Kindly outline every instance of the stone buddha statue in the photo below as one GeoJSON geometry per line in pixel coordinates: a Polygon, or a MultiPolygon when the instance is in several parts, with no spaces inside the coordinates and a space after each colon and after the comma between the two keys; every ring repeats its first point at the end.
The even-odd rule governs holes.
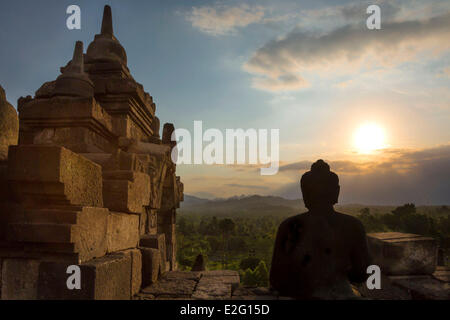
{"type": "Polygon", "coordinates": [[[272,261],[270,276],[271,287],[276,290],[283,296],[293,297],[299,299],[348,299],[355,298],[350,282],[360,283],[367,279],[367,268],[369,264],[369,256],[365,231],[363,226],[359,220],[351,216],[336,212],[332,206],[337,203],[340,189],[338,176],[330,170],[330,166],[321,159],[312,165],[311,171],[305,173],[301,179],[301,188],[305,205],[309,211],[299,215],[291,217],[282,222],[278,230],[272,261]]]}

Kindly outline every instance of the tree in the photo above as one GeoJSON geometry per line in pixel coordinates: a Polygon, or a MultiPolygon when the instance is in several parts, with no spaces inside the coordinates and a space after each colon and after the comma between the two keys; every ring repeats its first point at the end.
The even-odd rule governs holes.
{"type": "Polygon", "coordinates": [[[221,242],[219,238],[217,237],[211,236],[209,236],[206,238],[210,245],[212,251],[215,252],[220,250],[221,246],[221,242]]]}
{"type": "Polygon", "coordinates": [[[219,221],[219,228],[222,234],[223,246],[222,266],[225,270],[226,259],[225,254],[227,250],[226,241],[229,237],[229,235],[233,232],[235,228],[235,224],[233,220],[228,218],[219,221]]]}
{"type": "Polygon", "coordinates": [[[268,286],[269,276],[268,270],[266,265],[264,261],[260,261],[258,265],[255,270],[253,270],[249,268],[245,271],[242,277],[242,283],[246,286],[253,286],[266,287],[268,286]]]}
{"type": "Polygon", "coordinates": [[[258,265],[260,261],[260,259],[253,257],[249,257],[244,259],[240,261],[240,269],[245,270],[249,269],[254,270],[258,265]]]}
{"type": "Polygon", "coordinates": [[[396,215],[400,217],[405,217],[416,213],[416,208],[414,204],[413,203],[409,203],[399,207],[392,211],[393,214],[396,215]]]}
{"type": "Polygon", "coordinates": [[[195,229],[194,224],[190,221],[186,221],[188,220],[184,217],[181,217],[178,222],[177,229],[178,227],[178,232],[184,235],[188,235],[194,233],[195,233],[195,229]]]}
{"type": "MultiPolygon", "coordinates": [[[[243,252],[247,251],[247,244],[243,237],[239,236],[232,236],[234,237],[230,237],[229,241],[228,245],[229,244],[228,248],[232,251],[243,252]]],[[[244,271],[246,269],[245,267],[244,271]]]]}
{"type": "Polygon", "coordinates": [[[231,219],[227,218],[219,221],[219,229],[221,230],[222,234],[229,236],[234,230],[235,228],[235,224],[233,220],[231,219]]]}
{"type": "Polygon", "coordinates": [[[259,286],[264,287],[268,286],[269,277],[269,273],[266,265],[264,261],[262,260],[261,260],[255,270],[256,277],[258,285],[259,286]]]}
{"type": "Polygon", "coordinates": [[[244,273],[242,277],[242,282],[244,286],[257,286],[258,284],[258,280],[256,274],[256,272],[250,269],[247,269],[244,273]]]}
{"type": "Polygon", "coordinates": [[[364,207],[366,208],[363,208],[359,211],[361,215],[362,216],[366,216],[370,215],[370,208],[364,207]]]}

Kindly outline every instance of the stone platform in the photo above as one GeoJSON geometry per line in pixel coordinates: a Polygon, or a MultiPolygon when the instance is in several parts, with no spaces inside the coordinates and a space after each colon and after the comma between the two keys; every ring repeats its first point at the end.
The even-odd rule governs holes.
{"type": "MultiPolygon", "coordinates": [[[[275,292],[265,287],[245,287],[241,286],[238,272],[229,270],[218,270],[216,271],[188,272],[175,271],[169,272],[157,282],[143,289],[132,298],[136,300],[291,300],[292,298],[280,296],[275,292]]],[[[441,266],[438,271],[432,276],[427,275],[417,276],[382,276],[382,290],[368,290],[365,285],[355,286],[354,290],[357,299],[380,300],[450,300],[450,288],[447,276],[450,270],[441,266]]]]}
{"type": "Polygon", "coordinates": [[[189,272],[173,271],[168,273],[156,283],[141,290],[140,293],[134,296],[134,300],[226,300],[276,300],[280,298],[267,288],[244,288],[240,286],[240,278],[238,272],[229,270],[218,270],[214,271],[189,272]]]}

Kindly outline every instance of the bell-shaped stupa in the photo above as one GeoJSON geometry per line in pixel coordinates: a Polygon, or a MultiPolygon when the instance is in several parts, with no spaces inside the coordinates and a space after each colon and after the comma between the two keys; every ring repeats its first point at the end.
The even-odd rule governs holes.
{"type": "Polygon", "coordinates": [[[101,29],[101,33],[96,35],[94,40],[89,46],[87,50],[87,57],[90,61],[97,62],[108,62],[115,61],[127,66],[127,56],[125,50],[117,39],[114,35],[113,30],[111,6],[105,5],[104,10],[102,24],[101,29]]]}
{"type": "Polygon", "coordinates": [[[94,95],[94,86],[87,73],[84,72],[83,42],[77,40],[75,47],[72,60],[67,67],[63,68],[62,73],[56,80],[53,95],[56,96],[91,97],[94,95]]]}

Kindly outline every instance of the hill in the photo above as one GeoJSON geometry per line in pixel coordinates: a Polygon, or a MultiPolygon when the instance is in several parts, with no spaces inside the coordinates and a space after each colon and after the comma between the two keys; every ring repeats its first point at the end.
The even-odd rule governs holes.
{"type": "MultiPolygon", "coordinates": [[[[236,196],[229,198],[222,198],[211,200],[201,198],[189,195],[185,195],[178,214],[195,215],[199,216],[208,215],[220,217],[243,217],[256,218],[260,216],[290,216],[307,211],[305,207],[302,199],[291,200],[276,196],[263,196],[259,195],[243,196],[236,196]]],[[[395,206],[380,206],[357,204],[339,204],[335,206],[336,211],[352,215],[358,215],[363,208],[369,208],[372,214],[382,214],[389,213],[397,207],[395,206]]],[[[416,212],[436,216],[436,210],[442,206],[418,206],[416,212]]]]}
{"type": "Polygon", "coordinates": [[[234,217],[239,216],[252,217],[272,215],[281,215],[283,216],[296,214],[305,211],[304,205],[302,199],[294,200],[290,200],[274,196],[262,196],[258,195],[235,197],[224,199],[216,199],[212,200],[204,199],[193,196],[185,195],[185,199],[181,206],[179,213],[182,215],[185,214],[196,214],[201,215],[210,214],[216,216],[221,216],[234,217]]]}

